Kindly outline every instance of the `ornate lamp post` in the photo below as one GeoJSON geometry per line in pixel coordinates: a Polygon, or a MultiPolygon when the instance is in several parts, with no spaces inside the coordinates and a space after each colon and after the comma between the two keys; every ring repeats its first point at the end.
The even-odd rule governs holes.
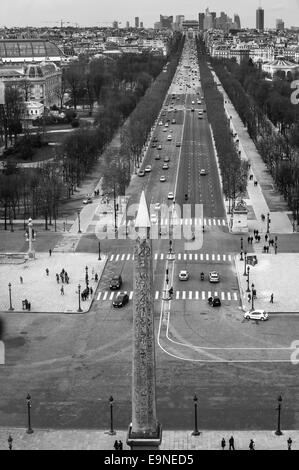
{"type": "Polygon", "coordinates": [[[31,417],[30,413],[31,407],[31,397],[29,393],[28,393],[26,398],[27,402],[28,420],[28,428],[26,432],[29,434],[32,434],[34,432],[32,428],[31,427],[31,417]]]}
{"type": "Polygon", "coordinates": [[[283,434],[281,430],[280,422],[281,414],[281,408],[282,398],[280,394],[277,400],[278,400],[278,409],[277,407],[278,412],[278,416],[277,431],[276,429],[275,434],[279,436],[283,434]]]}
{"type": "Polygon", "coordinates": [[[11,435],[9,435],[8,440],[9,451],[10,450],[12,450],[12,447],[13,439],[11,435]]]}
{"type": "Polygon", "coordinates": [[[9,298],[10,304],[9,311],[13,311],[14,309],[12,306],[11,290],[11,283],[8,284],[9,292],[9,298]]]}
{"type": "Polygon", "coordinates": [[[88,288],[89,284],[88,270],[88,266],[86,266],[85,269],[86,273],[85,276],[86,288],[88,288]]]}
{"type": "Polygon", "coordinates": [[[270,218],[270,214],[268,212],[267,215],[267,234],[269,234],[270,230],[270,222],[271,222],[270,218]]]}
{"type": "Polygon", "coordinates": [[[251,267],[247,266],[247,287],[246,292],[250,292],[249,283],[249,278],[250,268],[251,267]]]}
{"type": "Polygon", "coordinates": [[[101,245],[99,241],[98,244],[98,260],[101,260],[101,245]]]}
{"type": "Polygon", "coordinates": [[[252,301],[251,309],[254,310],[254,285],[252,282],[251,289],[251,303],[252,301]]]}
{"type": "Polygon", "coordinates": [[[83,310],[81,308],[81,286],[79,283],[78,288],[78,308],[77,312],[81,313],[83,310]]]}
{"type": "Polygon", "coordinates": [[[197,415],[197,405],[198,399],[195,393],[193,400],[194,402],[194,429],[192,433],[193,436],[199,436],[200,434],[199,430],[198,432],[197,415]]]}
{"type": "Polygon", "coordinates": [[[240,255],[240,261],[243,261],[244,257],[243,259],[243,253],[241,250],[240,255]]]}
{"type": "Polygon", "coordinates": [[[78,233],[83,233],[81,232],[80,221],[80,212],[78,209],[77,213],[78,217],[78,233]]]}
{"type": "Polygon", "coordinates": [[[247,274],[246,270],[247,258],[247,253],[245,250],[244,257],[245,257],[244,260],[244,271],[243,275],[246,276],[247,274]]]}
{"type": "Polygon", "coordinates": [[[110,409],[110,429],[109,433],[110,435],[114,435],[117,433],[114,431],[113,424],[113,404],[114,400],[112,396],[111,395],[109,399],[110,409]]]}
{"type": "Polygon", "coordinates": [[[243,250],[243,237],[241,237],[240,240],[240,249],[242,253],[243,250]]]}

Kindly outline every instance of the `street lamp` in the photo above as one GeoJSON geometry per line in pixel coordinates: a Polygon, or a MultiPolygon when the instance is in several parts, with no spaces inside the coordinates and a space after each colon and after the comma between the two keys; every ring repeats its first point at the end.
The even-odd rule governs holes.
{"type": "Polygon", "coordinates": [[[101,245],[99,241],[98,244],[98,260],[101,260],[101,245]]]}
{"type": "Polygon", "coordinates": [[[78,233],[83,233],[81,232],[80,223],[80,212],[78,209],[77,213],[78,217],[78,233]]]}
{"type": "Polygon", "coordinates": [[[9,310],[12,311],[15,309],[12,307],[11,289],[11,283],[8,284],[9,290],[9,297],[10,305],[9,310]]]}
{"type": "Polygon", "coordinates": [[[81,308],[81,286],[79,283],[78,288],[78,308],[77,312],[81,313],[83,310],[81,308]]]}
{"type": "Polygon", "coordinates": [[[241,247],[240,248],[242,252],[243,250],[243,237],[241,237],[240,240],[241,247]]]}
{"type": "Polygon", "coordinates": [[[252,282],[251,289],[251,300],[252,302],[251,309],[254,310],[254,285],[252,282]]]}
{"type": "Polygon", "coordinates": [[[271,222],[270,218],[270,214],[268,212],[267,214],[267,234],[268,234],[270,230],[269,231],[270,222],[271,222]]]}
{"type": "Polygon", "coordinates": [[[246,271],[247,257],[247,253],[245,250],[244,257],[245,255],[244,262],[244,271],[243,275],[245,276],[247,275],[246,271]]]}
{"type": "Polygon", "coordinates": [[[8,440],[9,451],[10,450],[12,450],[12,445],[13,439],[11,435],[9,435],[8,440]]]}
{"type": "Polygon", "coordinates": [[[109,430],[108,434],[113,435],[117,434],[116,433],[113,428],[113,403],[114,401],[112,396],[111,395],[109,399],[110,409],[110,432],[109,430]]]}
{"type": "Polygon", "coordinates": [[[28,419],[28,428],[26,432],[29,434],[32,434],[34,432],[32,428],[31,427],[31,418],[30,414],[31,404],[31,397],[29,393],[28,393],[26,398],[27,402],[28,419]]]}
{"type": "Polygon", "coordinates": [[[280,427],[280,423],[281,409],[282,398],[280,394],[277,400],[278,400],[278,406],[277,411],[278,409],[278,416],[277,431],[276,429],[275,434],[279,436],[283,434],[280,427]]]}
{"type": "Polygon", "coordinates": [[[249,283],[249,278],[250,268],[251,267],[247,266],[247,288],[246,292],[250,292],[249,283]]]}
{"type": "Polygon", "coordinates": [[[88,288],[89,281],[88,272],[88,266],[85,267],[86,274],[85,276],[86,288],[88,288]]]}
{"type": "Polygon", "coordinates": [[[192,433],[193,436],[199,436],[200,434],[199,430],[198,432],[197,417],[197,403],[198,399],[195,393],[193,400],[194,402],[194,429],[192,433]]]}

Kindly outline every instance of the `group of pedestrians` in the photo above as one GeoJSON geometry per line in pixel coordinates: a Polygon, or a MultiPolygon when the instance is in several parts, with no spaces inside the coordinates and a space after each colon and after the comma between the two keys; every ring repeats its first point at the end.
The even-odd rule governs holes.
{"type": "Polygon", "coordinates": [[[59,279],[61,279],[62,284],[67,283],[65,284],[69,284],[69,280],[70,280],[68,273],[63,268],[59,275],[57,272],[56,275],[56,280],[59,285],[59,279]]]}
{"type": "Polygon", "coordinates": [[[81,300],[84,301],[88,299],[90,294],[92,297],[93,291],[92,287],[87,286],[82,292],[81,295],[81,300]]]}
{"type": "Polygon", "coordinates": [[[121,440],[117,441],[116,439],[113,446],[115,450],[123,450],[123,444],[121,440]]]}
{"type": "MultiPolygon", "coordinates": [[[[231,436],[228,442],[229,444],[229,450],[235,450],[235,443],[234,438],[235,437],[231,436]]],[[[249,450],[255,450],[255,443],[253,439],[250,439],[249,446],[249,450]]],[[[293,442],[290,436],[287,441],[287,449],[290,450],[291,450],[292,442],[293,442]]],[[[221,446],[222,450],[225,450],[226,445],[226,441],[224,437],[223,437],[221,441],[221,446]]]]}

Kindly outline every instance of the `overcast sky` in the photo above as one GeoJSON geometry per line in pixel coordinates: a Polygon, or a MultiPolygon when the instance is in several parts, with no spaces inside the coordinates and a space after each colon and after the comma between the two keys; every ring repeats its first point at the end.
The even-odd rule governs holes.
{"type": "MultiPolygon", "coordinates": [[[[240,0],[207,0],[203,2],[199,0],[0,0],[0,27],[23,26],[55,26],[55,22],[59,23],[61,19],[72,24],[77,23],[81,26],[94,26],[98,24],[106,26],[114,20],[120,21],[123,27],[128,20],[133,25],[135,16],[139,16],[145,27],[152,27],[154,22],[159,20],[159,14],[173,15],[184,14],[186,19],[196,19],[199,12],[203,12],[208,6],[211,11],[217,11],[217,17],[222,10],[232,17],[234,13],[240,14],[241,25],[245,27],[255,27],[255,12],[260,0],[249,0],[241,2],[240,0]]],[[[261,0],[261,4],[265,11],[265,27],[274,27],[276,18],[282,18],[285,22],[286,27],[299,26],[299,0],[261,0]]]]}

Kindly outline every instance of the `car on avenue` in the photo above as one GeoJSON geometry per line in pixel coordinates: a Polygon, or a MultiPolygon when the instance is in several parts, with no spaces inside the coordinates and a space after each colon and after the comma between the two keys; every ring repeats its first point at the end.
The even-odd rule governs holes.
{"type": "Polygon", "coordinates": [[[156,203],[154,207],[155,210],[159,211],[161,207],[161,204],[160,203],[156,203]]]}
{"type": "Polygon", "coordinates": [[[120,292],[117,296],[115,300],[113,302],[113,307],[115,307],[120,308],[124,306],[129,302],[129,298],[128,294],[124,293],[125,292],[120,292]]]}
{"type": "Polygon", "coordinates": [[[138,175],[140,177],[146,176],[145,175],[145,171],[143,170],[139,170],[138,175]]]}
{"type": "Polygon", "coordinates": [[[145,172],[151,172],[152,170],[152,169],[151,165],[147,165],[145,169],[145,172]]]}
{"type": "Polygon", "coordinates": [[[169,161],[170,163],[170,158],[169,157],[165,157],[164,160],[164,162],[168,163],[169,161]]]}
{"type": "Polygon", "coordinates": [[[176,124],[176,120],[174,119],[172,119],[172,124],[176,124]]]}
{"type": "Polygon", "coordinates": [[[188,271],[186,270],[181,270],[179,273],[179,280],[183,281],[187,281],[188,280],[190,276],[188,271]]]}
{"type": "Polygon", "coordinates": [[[172,136],[170,133],[167,137],[167,141],[171,141],[172,140],[172,136]]]}
{"type": "Polygon", "coordinates": [[[216,307],[221,306],[221,301],[219,297],[217,296],[213,297],[212,295],[211,297],[209,297],[208,301],[211,306],[216,307]]]}
{"type": "Polygon", "coordinates": [[[168,192],[168,198],[169,200],[173,200],[174,198],[174,193],[172,192],[168,192]]]}
{"type": "Polygon", "coordinates": [[[91,197],[87,197],[87,198],[83,200],[83,204],[86,205],[87,204],[91,204],[93,202],[91,197]]]}
{"type": "Polygon", "coordinates": [[[207,173],[205,169],[201,169],[200,171],[200,175],[206,175],[207,173]]]}
{"type": "Polygon", "coordinates": [[[180,147],[181,145],[181,143],[180,142],[176,142],[176,147],[180,147]]]}
{"type": "Polygon", "coordinates": [[[156,154],[155,156],[155,160],[160,160],[161,159],[160,154],[156,154]]]}
{"type": "Polygon", "coordinates": [[[111,278],[110,283],[110,289],[113,290],[117,290],[121,288],[122,284],[122,279],[121,275],[115,275],[111,278]]]}
{"type": "Polygon", "coordinates": [[[213,272],[209,272],[209,282],[212,283],[218,283],[220,279],[219,273],[215,271],[211,271],[213,272]]]}
{"type": "Polygon", "coordinates": [[[160,143],[157,148],[157,150],[162,150],[162,146],[160,143]]]}
{"type": "Polygon", "coordinates": [[[166,163],[164,163],[162,167],[163,170],[168,170],[169,169],[169,165],[166,163]]]}
{"type": "Polygon", "coordinates": [[[160,176],[160,182],[166,182],[166,177],[164,176],[160,176]]]}
{"type": "Polygon", "coordinates": [[[257,309],[256,310],[248,311],[244,313],[244,318],[248,320],[252,319],[253,320],[259,320],[263,321],[268,320],[269,316],[269,315],[265,310],[257,309]]]}

